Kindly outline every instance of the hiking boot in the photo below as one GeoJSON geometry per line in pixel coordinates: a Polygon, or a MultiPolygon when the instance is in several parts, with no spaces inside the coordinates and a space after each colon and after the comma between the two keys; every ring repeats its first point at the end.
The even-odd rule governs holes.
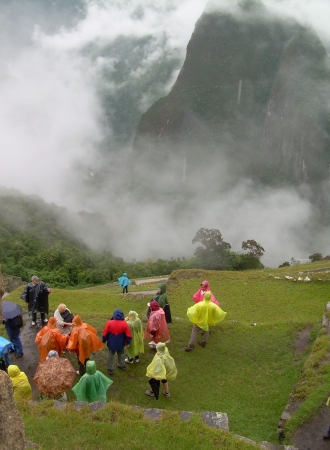
{"type": "Polygon", "coordinates": [[[170,397],[170,393],[165,391],[164,389],[163,393],[168,399],[170,397]]]}
{"type": "Polygon", "coordinates": [[[111,377],[113,374],[113,370],[108,370],[108,373],[111,377]]]}
{"type": "Polygon", "coordinates": [[[23,357],[25,355],[22,353],[17,355],[16,354],[16,359],[23,357]]]}
{"type": "Polygon", "coordinates": [[[193,350],[195,348],[192,346],[188,345],[185,349],[186,352],[189,352],[193,350]]]}
{"type": "Polygon", "coordinates": [[[126,358],[125,361],[126,363],[133,364],[134,362],[132,358],[132,360],[128,358],[126,358]]]}
{"type": "Polygon", "coordinates": [[[155,397],[155,393],[154,395],[153,391],[149,390],[147,390],[146,389],[145,394],[151,397],[155,397]]]}
{"type": "Polygon", "coordinates": [[[35,326],[36,324],[36,322],[32,321],[31,323],[31,327],[35,326]]]}
{"type": "Polygon", "coordinates": [[[124,371],[126,371],[126,367],[125,366],[117,365],[117,367],[124,371]]]}
{"type": "Polygon", "coordinates": [[[206,342],[205,341],[201,341],[197,343],[202,347],[205,348],[206,344],[206,342]]]}
{"type": "Polygon", "coordinates": [[[326,440],[330,440],[330,432],[327,432],[327,434],[323,436],[323,439],[326,440]]]}

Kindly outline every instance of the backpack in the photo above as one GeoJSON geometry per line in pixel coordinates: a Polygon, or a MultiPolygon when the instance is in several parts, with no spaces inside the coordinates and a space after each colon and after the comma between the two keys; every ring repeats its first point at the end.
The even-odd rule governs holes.
{"type": "Polygon", "coordinates": [[[17,315],[15,319],[16,319],[16,327],[18,328],[22,328],[24,324],[23,320],[22,315],[17,315]]]}

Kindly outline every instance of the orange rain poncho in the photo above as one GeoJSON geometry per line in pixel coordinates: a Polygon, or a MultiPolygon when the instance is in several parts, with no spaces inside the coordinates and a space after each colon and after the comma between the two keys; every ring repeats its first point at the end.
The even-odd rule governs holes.
{"type": "Polygon", "coordinates": [[[151,311],[146,328],[144,334],[145,339],[148,340],[152,339],[156,344],[160,342],[166,342],[170,340],[170,335],[168,327],[165,316],[164,310],[160,307],[156,301],[152,301],[150,304],[151,311]]]}
{"type": "Polygon", "coordinates": [[[65,348],[67,340],[67,337],[62,335],[60,331],[56,328],[57,322],[54,317],[51,317],[48,322],[47,326],[44,327],[37,333],[35,341],[38,345],[38,349],[40,356],[40,363],[44,362],[50,350],[56,350],[60,356],[65,348]]]}
{"type": "Polygon", "coordinates": [[[205,292],[203,301],[196,304],[188,308],[187,315],[190,321],[195,324],[200,328],[205,331],[209,331],[209,326],[213,326],[217,323],[223,321],[227,314],[218,306],[211,301],[211,292],[205,292]]]}
{"type": "Polygon", "coordinates": [[[97,330],[91,326],[86,323],[83,323],[81,317],[77,314],[73,319],[74,328],[71,333],[67,346],[67,350],[74,350],[79,356],[79,360],[83,365],[85,362],[85,360],[89,358],[91,353],[99,350],[103,349],[104,345],[100,339],[96,336],[97,330]]]}

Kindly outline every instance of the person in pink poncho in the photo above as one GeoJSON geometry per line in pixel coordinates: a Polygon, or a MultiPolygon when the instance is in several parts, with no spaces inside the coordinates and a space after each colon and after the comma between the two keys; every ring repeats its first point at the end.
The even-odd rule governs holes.
{"type": "Polygon", "coordinates": [[[156,348],[156,344],[160,342],[170,342],[170,334],[166,320],[164,311],[159,305],[156,301],[150,302],[150,307],[151,311],[146,328],[144,332],[144,338],[149,341],[152,337],[152,341],[149,342],[149,346],[154,349],[156,348]]]}
{"type": "Polygon", "coordinates": [[[209,283],[208,280],[204,280],[201,284],[200,286],[201,286],[199,290],[194,294],[192,298],[195,303],[198,303],[202,301],[206,292],[210,292],[211,296],[211,301],[217,305],[218,306],[220,306],[220,303],[218,302],[210,289],[209,283]]]}

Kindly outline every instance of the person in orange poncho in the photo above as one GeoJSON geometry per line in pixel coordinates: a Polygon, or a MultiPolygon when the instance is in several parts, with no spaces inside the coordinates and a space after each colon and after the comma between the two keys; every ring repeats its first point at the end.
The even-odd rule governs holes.
{"type": "Polygon", "coordinates": [[[40,356],[40,363],[44,362],[50,350],[56,350],[60,354],[64,351],[67,341],[67,337],[62,335],[56,326],[57,323],[55,318],[51,317],[46,325],[37,333],[35,341],[38,345],[38,349],[40,356]]]}
{"type": "Polygon", "coordinates": [[[91,353],[99,350],[103,349],[104,345],[101,340],[96,336],[97,330],[88,324],[82,322],[81,316],[77,315],[72,320],[74,327],[72,331],[66,348],[70,351],[75,351],[77,355],[79,367],[79,375],[83,376],[86,372],[86,363],[89,359],[91,353]]]}
{"type": "Polygon", "coordinates": [[[144,334],[145,339],[148,340],[152,337],[152,341],[148,343],[150,347],[155,349],[157,343],[162,342],[169,342],[170,338],[170,334],[166,320],[164,311],[159,305],[156,301],[151,301],[150,306],[151,312],[148,321],[144,334]]]}

